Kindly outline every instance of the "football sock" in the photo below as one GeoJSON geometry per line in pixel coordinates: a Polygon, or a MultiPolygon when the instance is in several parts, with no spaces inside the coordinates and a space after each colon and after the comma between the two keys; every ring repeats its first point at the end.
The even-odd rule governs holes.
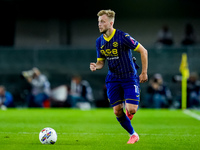
{"type": "Polygon", "coordinates": [[[124,112],[123,111],[123,115],[120,117],[116,117],[118,121],[125,130],[131,135],[134,133],[134,130],[131,124],[131,122],[127,116],[126,116],[124,112]]]}
{"type": "Polygon", "coordinates": [[[137,135],[137,133],[135,131],[134,133],[129,136],[133,136],[131,135],[137,135]]]}

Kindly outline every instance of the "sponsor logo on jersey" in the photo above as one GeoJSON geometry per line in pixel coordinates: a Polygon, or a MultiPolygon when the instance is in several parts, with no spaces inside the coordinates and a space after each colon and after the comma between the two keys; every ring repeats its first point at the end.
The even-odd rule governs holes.
{"type": "Polygon", "coordinates": [[[119,59],[119,57],[107,57],[107,60],[110,60],[119,59]]]}
{"type": "Polygon", "coordinates": [[[100,51],[102,54],[103,55],[108,57],[117,56],[118,56],[118,50],[116,49],[108,49],[104,50],[100,50],[100,51]]]}

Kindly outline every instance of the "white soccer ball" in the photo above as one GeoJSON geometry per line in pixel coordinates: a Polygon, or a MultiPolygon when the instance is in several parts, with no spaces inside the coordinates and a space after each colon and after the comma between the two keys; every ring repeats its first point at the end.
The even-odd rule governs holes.
{"type": "Polygon", "coordinates": [[[55,143],[57,140],[57,134],[55,130],[51,128],[47,127],[47,128],[42,129],[39,134],[39,139],[42,144],[55,144],[55,143]]]}

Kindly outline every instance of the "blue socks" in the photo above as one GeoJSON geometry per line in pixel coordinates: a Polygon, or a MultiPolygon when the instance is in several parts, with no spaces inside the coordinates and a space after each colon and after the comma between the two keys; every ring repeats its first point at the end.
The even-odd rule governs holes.
{"type": "Polygon", "coordinates": [[[125,130],[131,135],[134,133],[134,130],[131,124],[131,122],[127,116],[126,116],[124,112],[122,116],[118,118],[119,117],[116,117],[118,121],[125,130]]]}

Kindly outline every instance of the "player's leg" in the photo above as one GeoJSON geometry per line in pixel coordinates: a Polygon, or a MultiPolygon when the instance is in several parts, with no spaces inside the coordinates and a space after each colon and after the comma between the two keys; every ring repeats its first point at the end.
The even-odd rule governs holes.
{"type": "Polygon", "coordinates": [[[134,114],[137,112],[140,99],[140,91],[139,84],[137,80],[130,79],[130,81],[129,82],[125,82],[123,83],[124,95],[126,102],[126,114],[129,118],[130,120],[132,119],[134,114]]]}
{"type": "Polygon", "coordinates": [[[119,104],[113,107],[113,109],[115,114],[118,121],[121,125],[130,135],[129,142],[128,140],[127,144],[133,144],[139,140],[139,136],[138,135],[134,130],[134,129],[131,124],[131,121],[130,120],[124,112],[123,109],[123,104],[119,104]]]}
{"type": "MultiPolygon", "coordinates": [[[[131,120],[133,116],[137,111],[140,99],[140,92],[139,85],[136,81],[132,80],[128,81],[130,82],[124,82],[122,85],[122,86],[124,90],[124,97],[126,101],[126,109],[128,113],[129,119],[131,114],[132,115],[131,120]]],[[[135,131],[130,137],[129,141],[126,143],[131,144],[133,144],[139,140],[139,137],[137,133],[135,131]]]]}
{"type": "Polygon", "coordinates": [[[138,109],[138,105],[127,103],[126,104],[126,114],[131,121],[134,115],[137,111],[138,109]]]}
{"type": "Polygon", "coordinates": [[[118,105],[113,107],[114,113],[115,114],[118,121],[125,130],[131,135],[133,135],[134,131],[134,130],[129,119],[126,115],[123,110],[123,104],[118,104],[118,105]]]}
{"type": "Polygon", "coordinates": [[[114,114],[115,114],[118,121],[125,130],[131,135],[134,133],[134,130],[129,119],[125,114],[123,110],[123,105],[124,99],[123,101],[124,97],[123,99],[124,94],[123,90],[120,84],[121,83],[115,82],[108,82],[106,83],[107,91],[107,95],[111,105],[113,108],[114,114]]]}
{"type": "MultiPolygon", "coordinates": [[[[137,112],[138,107],[139,106],[134,104],[128,103],[126,101],[126,109],[128,112],[128,116],[126,113],[127,117],[131,118],[129,117],[131,117],[132,120],[134,114],[137,112]]],[[[128,144],[133,144],[139,140],[139,136],[134,130],[134,132],[130,137],[127,143],[128,144]]]]}
{"type": "Polygon", "coordinates": [[[134,116],[134,114],[129,113],[128,109],[127,108],[127,104],[125,102],[125,108],[127,117],[128,117],[131,121],[134,116]]]}

